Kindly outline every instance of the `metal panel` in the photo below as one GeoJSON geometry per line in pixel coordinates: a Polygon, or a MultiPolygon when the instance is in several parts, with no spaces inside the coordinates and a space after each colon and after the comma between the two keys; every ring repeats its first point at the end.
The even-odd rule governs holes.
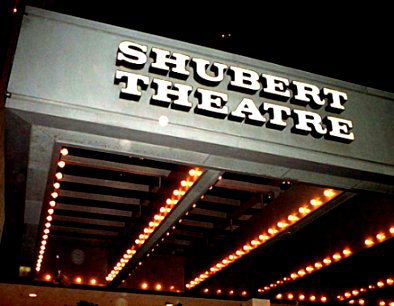
{"type": "Polygon", "coordinates": [[[114,203],[130,205],[140,205],[140,200],[138,199],[113,196],[96,194],[87,193],[74,191],[63,190],[60,192],[60,196],[70,197],[75,198],[85,199],[101,201],[114,202],[114,203]]]}
{"type": "Polygon", "coordinates": [[[56,208],[56,209],[63,210],[68,210],[82,212],[87,212],[91,213],[100,214],[111,216],[131,217],[132,216],[132,212],[130,211],[118,210],[106,208],[97,207],[85,206],[70,204],[57,203],[56,208]]]}
{"type": "MultiPolygon", "coordinates": [[[[264,62],[154,36],[35,9],[29,8],[22,28],[8,89],[12,94],[12,99],[7,100],[7,109],[20,110],[25,119],[35,124],[41,124],[128,140],[145,142],[243,160],[299,169],[304,171],[332,175],[335,180],[339,176],[351,177],[357,171],[357,177],[366,181],[374,181],[376,174],[388,179],[394,176],[394,162],[392,153],[394,134],[392,126],[394,110],[393,95],[368,91],[367,88],[264,62]],[[340,115],[353,121],[356,138],[354,142],[346,144],[291,133],[289,125],[283,132],[242,123],[210,118],[193,113],[158,107],[150,103],[148,95],[144,95],[139,102],[131,102],[119,98],[120,86],[114,85],[113,78],[116,68],[114,62],[119,43],[124,40],[131,40],[146,45],[185,53],[192,57],[197,57],[237,66],[242,66],[263,73],[271,74],[316,85],[345,91],[349,97],[345,110],[340,115]],[[165,127],[158,125],[158,118],[163,115],[169,117],[169,124],[165,127]],[[66,59],[57,55],[66,53],[66,59]]],[[[219,84],[215,90],[229,94],[228,105],[232,110],[244,95],[228,90],[225,84],[219,84]]],[[[194,89],[205,87],[190,78],[188,82],[194,89]]],[[[259,94],[248,96],[260,104],[262,99],[259,94]]],[[[148,75],[148,67],[144,67],[139,73],[148,75]]],[[[195,97],[191,94],[192,105],[198,104],[195,97]]],[[[319,109],[320,115],[325,116],[325,110],[319,109]]]]}
{"type": "Polygon", "coordinates": [[[64,174],[62,181],[67,182],[77,183],[84,184],[99,186],[114,188],[118,189],[122,189],[147,192],[149,191],[149,187],[150,186],[141,184],[129,183],[117,181],[106,180],[87,177],[76,176],[64,174]]]}

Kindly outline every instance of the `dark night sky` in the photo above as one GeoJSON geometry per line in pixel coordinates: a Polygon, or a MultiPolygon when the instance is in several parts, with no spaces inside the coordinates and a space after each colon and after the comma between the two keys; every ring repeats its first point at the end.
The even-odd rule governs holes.
{"type": "Polygon", "coordinates": [[[171,2],[125,1],[116,0],[81,4],[81,1],[52,0],[54,9],[59,11],[116,25],[226,51],[347,81],[387,91],[394,92],[394,71],[393,22],[388,4],[379,6],[371,3],[361,4],[347,9],[344,2],[326,1],[318,1],[307,5],[297,1],[288,3],[275,1],[274,6],[271,2],[261,1],[224,2],[220,7],[212,7],[213,2],[195,1],[171,2]],[[222,38],[222,34],[231,34],[231,36],[222,38]]]}

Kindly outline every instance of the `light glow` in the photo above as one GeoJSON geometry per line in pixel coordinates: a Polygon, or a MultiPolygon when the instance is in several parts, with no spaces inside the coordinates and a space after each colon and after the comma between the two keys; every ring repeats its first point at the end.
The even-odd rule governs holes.
{"type": "MultiPolygon", "coordinates": [[[[166,217],[174,208],[180,200],[197,180],[202,175],[203,171],[197,168],[189,170],[186,177],[179,181],[179,187],[173,190],[171,198],[166,199],[165,203],[166,204],[159,208],[158,213],[154,215],[153,220],[149,221],[147,226],[144,228],[142,233],[138,235],[138,238],[134,240],[134,244],[128,248],[106,277],[107,282],[111,282],[127,264],[133,257],[141,246],[143,246],[155,230],[166,217]]],[[[155,290],[160,290],[162,289],[157,289],[157,285],[155,290]]]]}
{"type": "MultiPolygon", "coordinates": [[[[234,251],[214,264],[203,273],[207,275],[207,277],[203,279],[199,278],[193,280],[187,283],[187,288],[191,289],[228,266],[237,260],[261,246],[274,237],[287,229],[291,225],[283,220],[275,221],[272,226],[255,237],[249,242],[244,244],[242,247],[234,251]],[[230,261],[224,259],[230,258],[235,258],[230,261]]],[[[287,220],[293,225],[327,202],[322,201],[319,197],[313,197],[309,202],[309,204],[303,204],[295,211],[288,215],[287,220]]],[[[287,281],[284,281],[277,284],[272,284],[271,288],[281,285],[294,279],[302,277],[315,271],[312,267],[308,266],[297,272],[301,272],[300,276],[296,272],[289,276],[287,281]]],[[[331,264],[331,259],[326,259],[325,265],[331,264]]],[[[321,268],[321,264],[315,265],[316,270],[321,268]]],[[[333,196],[337,193],[333,190],[333,196]]],[[[191,169],[190,175],[194,174],[191,169]]],[[[258,289],[264,292],[264,289],[258,289]]]]}

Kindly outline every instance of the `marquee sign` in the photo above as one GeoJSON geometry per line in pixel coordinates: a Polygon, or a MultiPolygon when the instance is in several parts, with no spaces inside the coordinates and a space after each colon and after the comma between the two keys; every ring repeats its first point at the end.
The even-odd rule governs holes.
{"type": "Polygon", "coordinates": [[[348,98],[347,93],[324,87],[320,88],[315,85],[293,80],[240,67],[190,56],[161,48],[152,47],[149,51],[148,46],[129,41],[123,41],[119,44],[116,60],[117,69],[115,75],[115,84],[122,84],[119,97],[138,102],[142,96],[147,94],[147,87],[154,89],[154,93],[149,98],[152,105],[164,107],[186,112],[192,111],[196,114],[274,129],[282,130],[291,125],[291,132],[340,142],[349,143],[354,140],[353,125],[352,121],[338,116],[344,109],[348,98]],[[234,108],[229,108],[229,93],[216,90],[218,86],[224,84],[228,91],[240,93],[244,96],[236,103],[234,108]],[[191,77],[202,87],[194,88],[187,82],[191,77]],[[149,76],[140,71],[148,65],[149,76]],[[314,110],[324,109],[325,117],[314,110]],[[192,102],[192,96],[196,97],[197,104],[192,102]],[[164,79],[160,76],[169,76],[164,79]]]}

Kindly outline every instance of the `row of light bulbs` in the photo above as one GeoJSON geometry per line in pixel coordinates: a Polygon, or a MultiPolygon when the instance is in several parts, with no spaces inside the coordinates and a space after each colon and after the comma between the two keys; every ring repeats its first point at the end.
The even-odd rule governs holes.
{"type": "Polygon", "coordinates": [[[349,248],[345,248],[340,252],[335,252],[333,255],[327,256],[323,259],[315,262],[316,263],[306,265],[298,270],[293,272],[287,276],[282,279],[276,281],[265,287],[258,290],[259,293],[266,293],[269,291],[286,283],[288,283],[312,273],[340,261],[345,258],[349,257],[353,253],[349,248]]]}
{"type": "Polygon", "coordinates": [[[324,201],[320,198],[314,198],[309,201],[309,203],[301,206],[295,211],[288,216],[286,220],[280,220],[272,226],[234,252],[217,262],[204,272],[197,276],[186,284],[186,288],[191,289],[200,284],[207,279],[249,253],[253,250],[262,245],[280,233],[286,230],[290,226],[295,224],[308,215],[320,207],[337,194],[335,190],[331,189],[327,189],[323,191],[324,201]]]}
{"type": "MultiPolygon", "coordinates": [[[[154,284],[156,285],[150,286],[148,282],[144,282],[140,284],[140,288],[144,290],[147,290],[152,289],[158,291],[165,290],[165,287],[160,283],[158,283],[154,284]]],[[[168,287],[168,290],[171,291],[180,292],[179,288],[178,290],[174,285],[172,285],[168,287]]]]}
{"type": "Polygon", "coordinates": [[[236,291],[231,289],[226,291],[221,289],[211,290],[208,288],[206,288],[202,290],[202,293],[207,294],[213,294],[220,295],[225,294],[229,296],[235,296],[233,295],[244,296],[248,296],[248,292],[244,290],[237,292],[236,291]]]}
{"type": "Polygon", "coordinates": [[[394,300],[384,300],[382,299],[378,301],[378,305],[381,306],[394,306],[394,300]]]}
{"type": "Polygon", "coordinates": [[[339,294],[337,297],[338,300],[343,301],[352,298],[356,297],[369,291],[374,291],[372,290],[383,288],[387,286],[393,286],[394,284],[394,278],[392,277],[388,277],[388,278],[384,280],[380,280],[375,283],[370,284],[367,286],[347,291],[342,294],[339,294]]]}
{"type": "MultiPolygon", "coordinates": [[[[73,280],[74,283],[77,284],[83,284],[84,282],[83,278],[80,276],[76,276],[73,280]]],[[[90,278],[87,284],[92,285],[97,285],[98,283],[96,278],[90,278]]],[[[47,274],[44,276],[44,280],[47,281],[52,281],[53,277],[51,274],[47,274]]]]}
{"type": "Polygon", "coordinates": [[[310,294],[309,296],[303,293],[296,294],[290,293],[284,294],[281,293],[277,294],[275,298],[278,300],[286,300],[293,301],[293,300],[301,302],[307,302],[305,301],[314,302],[325,303],[329,301],[328,297],[324,295],[322,295],[310,294]]]}
{"type": "MultiPolygon", "coordinates": [[[[43,261],[50,232],[51,224],[53,219],[54,209],[56,205],[56,199],[59,195],[60,183],[61,179],[62,181],[63,175],[61,171],[55,173],[52,193],[50,195],[49,207],[48,208],[43,231],[42,236],[40,243],[40,248],[39,253],[37,258],[35,270],[38,272],[41,270],[42,263],[43,261]]],[[[69,154],[68,149],[64,147],[59,151],[59,157],[57,163],[57,168],[63,169],[66,165],[65,161],[61,159],[69,154]]]]}
{"type": "Polygon", "coordinates": [[[127,249],[120,259],[114,266],[112,270],[106,277],[107,282],[111,282],[119,273],[136,253],[138,249],[142,246],[170,212],[171,212],[185,194],[193,185],[202,174],[202,170],[196,168],[189,170],[188,175],[184,179],[180,181],[178,188],[173,190],[171,197],[167,199],[165,205],[160,207],[159,211],[153,218],[140,234],[131,247],[127,249]]]}
{"type": "MultiPolygon", "coordinates": [[[[369,291],[394,285],[394,278],[390,277],[384,280],[379,280],[378,282],[374,283],[362,288],[354,289],[351,291],[347,291],[344,293],[337,296],[337,300],[344,301],[348,300],[348,304],[354,305],[355,304],[361,305],[365,305],[365,299],[361,298],[355,299],[357,297],[369,291]]],[[[284,294],[280,293],[274,297],[278,300],[296,300],[301,302],[304,301],[317,302],[321,302],[325,303],[329,300],[327,296],[323,295],[319,298],[316,294],[312,294],[308,297],[306,294],[300,293],[296,295],[291,293],[284,294]]],[[[380,306],[394,306],[394,302],[390,301],[385,301],[381,300],[378,304],[380,306]]]]}

